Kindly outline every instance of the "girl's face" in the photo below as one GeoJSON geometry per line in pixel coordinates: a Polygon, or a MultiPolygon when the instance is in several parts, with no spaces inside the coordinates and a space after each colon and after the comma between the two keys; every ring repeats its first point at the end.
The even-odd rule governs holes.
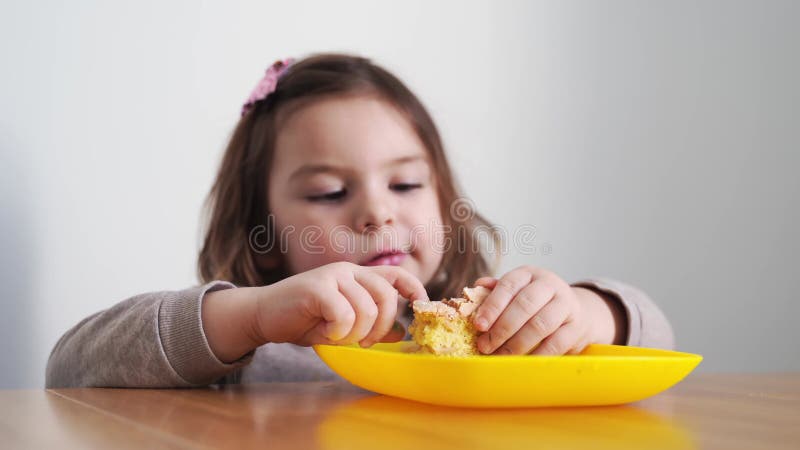
{"type": "Polygon", "coordinates": [[[436,251],[432,238],[442,224],[435,178],[426,149],[406,119],[388,103],[372,96],[351,96],[315,101],[293,112],[283,123],[277,136],[268,187],[270,210],[274,217],[277,233],[285,251],[285,262],[290,273],[299,273],[331,262],[346,261],[358,264],[395,264],[407,269],[425,284],[431,280],[442,259],[441,251],[436,251]]]}

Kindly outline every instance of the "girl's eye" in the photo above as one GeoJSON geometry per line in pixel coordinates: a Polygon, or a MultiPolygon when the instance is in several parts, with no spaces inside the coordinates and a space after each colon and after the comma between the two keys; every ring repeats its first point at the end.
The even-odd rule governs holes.
{"type": "Polygon", "coordinates": [[[422,187],[422,183],[400,183],[391,185],[391,189],[401,192],[405,192],[420,188],[422,187]]]}
{"type": "Polygon", "coordinates": [[[342,190],[311,196],[307,196],[306,199],[312,202],[332,202],[337,201],[343,198],[347,193],[345,189],[340,189],[342,190]]]}

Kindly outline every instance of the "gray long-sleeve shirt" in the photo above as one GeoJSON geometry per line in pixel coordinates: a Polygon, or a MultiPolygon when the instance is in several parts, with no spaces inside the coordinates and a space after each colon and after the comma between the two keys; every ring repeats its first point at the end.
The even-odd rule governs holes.
{"type": "MultiPolygon", "coordinates": [[[[332,380],[340,378],[322,362],[311,348],[285,343],[264,345],[234,363],[226,364],[216,358],[209,346],[202,327],[201,306],[205,293],[217,290],[237,288],[233,284],[223,281],[213,281],[206,284],[176,291],[151,292],[132,297],[84,319],[64,334],[51,352],[46,371],[46,387],[179,387],[200,386],[215,383],[246,383],[250,382],[332,380]]],[[[644,292],[630,285],[606,278],[590,278],[571,284],[595,290],[621,303],[628,321],[625,345],[674,349],[674,335],[668,320],[657,306],[644,292]]],[[[403,307],[397,319],[407,327],[411,319],[409,310],[403,307]]]]}

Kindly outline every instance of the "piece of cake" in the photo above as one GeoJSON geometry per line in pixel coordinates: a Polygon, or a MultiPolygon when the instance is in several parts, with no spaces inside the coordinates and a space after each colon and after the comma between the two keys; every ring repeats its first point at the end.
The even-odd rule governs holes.
{"type": "Polygon", "coordinates": [[[461,356],[478,355],[476,341],[478,333],[472,322],[474,312],[490,292],[487,288],[480,286],[472,288],[465,287],[462,291],[462,297],[446,299],[439,301],[417,301],[413,302],[414,319],[409,329],[413,339],[420,347],[420,352],[438,355],[461,356]]]}

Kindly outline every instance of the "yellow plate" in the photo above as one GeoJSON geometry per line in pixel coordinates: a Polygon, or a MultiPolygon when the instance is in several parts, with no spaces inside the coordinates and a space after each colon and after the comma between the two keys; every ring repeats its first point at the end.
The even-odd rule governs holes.
{"type": "Polygon", "coordinates": [[[408,341],[388,344],[377,344],[367,349],[354,345],[349,346],[315,345],[314,349],[321,359],[334,371],[355,385],[377,393],[439,405],[477,407],[519,407],[623,404],[640,400],[664,391],[679,382],[701,362],[702,355],[647,348],[592,344],[579,355],[549,356],[475,356],[462,358],[437,356],[413,353],[414,343],[408,341]]]}

